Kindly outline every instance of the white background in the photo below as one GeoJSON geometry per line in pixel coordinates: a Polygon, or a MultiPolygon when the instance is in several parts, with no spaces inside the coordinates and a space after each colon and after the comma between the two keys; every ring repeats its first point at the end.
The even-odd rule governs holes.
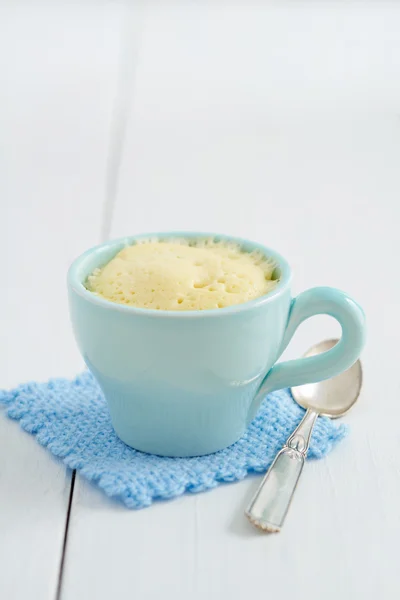
{"type": "MultiPolygon", "coordinates": [[[[25,380],[73,375],[83,367],[70,329],[65,284],[67,266],[82,251],[108,237],[168,229],[206,229],[248,237],[276,248],[287,257],[295,272],[294,293],[315,285],[332,285],[345,289],[365,307],[368,320],[368,343],[362,358],[366,377],[360,402],[347,418],[352,434],[326,459],[308,464],[282,534],[262,537],[247,524],[242,513],[260,478],[254,478],[199,495],[191,495],[135,512],[116,504],[77,475],[71,490],[71,473],[16,425],[0,413],[0,597],[5,600],[104,600],[108,599],[241,600],[245,598],[390,600],[400,597],[398,560],[400,469],[398,334],[400,330],[399,302],[400,136],[400,4],[395,2],[260,1],[112,2],[5,2],[0,0],[0,254],[2,258],[0,306],[0,388],[12,387],[25,380]]],[[[336,324],[321,316],[301,327],[286,354],[296,357],[315,341],[338,333],[336,324]]]]}

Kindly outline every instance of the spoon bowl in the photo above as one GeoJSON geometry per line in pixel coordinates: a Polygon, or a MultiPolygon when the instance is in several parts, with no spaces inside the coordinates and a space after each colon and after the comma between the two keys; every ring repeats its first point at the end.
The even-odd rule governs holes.
{"type": "MultiPolygon", "coordinates": [[[[359,396],[362,384],[362,369],[360,360],[357,360],[352,367],[335,377],[317,383],[313,383],[291,388],[292,395],[296,402],[304,408],[313,410],[320,415],[336,418],[343,416],[353,407],[359,396]]],[[[338,343],[339,339],[330,339],[322,342],[310,348],[304,356],[309,357],[317,355],[327,351],[334,347],[338,343]]]]}

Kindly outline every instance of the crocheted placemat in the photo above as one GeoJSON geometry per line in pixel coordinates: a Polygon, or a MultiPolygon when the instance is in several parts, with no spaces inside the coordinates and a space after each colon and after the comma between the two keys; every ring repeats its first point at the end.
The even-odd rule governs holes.
{"type": "MultiPolygon", "coordinates": [[[[0,391],[0,403],[5,405],[8,416],[19,421],[22,428],[35,436],[39,443],[46,447],[72,469],[77,469],[82,476],[95,483],[110,497],[119,498],[128,508],[140,508],[149,506],[155,499],[169,499],[187,492],[201,492],[215,487],[221,483],[241,480],[250,472],[265,472],[276,453],[299,422],[304,412],[293,400],[288,389],[272,393],[265,399],[257,415],[242,438],[235,444],[214,454],[195,458],[169,458],[141,453],[125,445],[114,432],[105,400],[95,380],[88,371],[73,380],[53,379],[46,383],[28,383],[10,391],[0,391]]],[[[332,448],[346,434],[346,426],[322,417],[317,420],[308,456],[312,458],[320,458],[328,453],[332,448]]]]}

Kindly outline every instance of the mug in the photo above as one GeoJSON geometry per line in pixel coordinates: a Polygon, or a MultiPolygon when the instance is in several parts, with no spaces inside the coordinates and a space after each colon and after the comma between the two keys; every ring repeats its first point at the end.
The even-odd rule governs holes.
{"type": "Polygon", "coordinates": [[[165,456],[182,457],[203,455],[223,449],[241,438],[266,395],[273,390],[315,382],[335,376],[348,368],[357,360],[364,344],[365,334],[364,313],[357,303],[344,293],[334,288],[319,287],[308,290],[293,299],[291,293],[291,270],[286,260],[273,250],[248,240],[215,234],[173,232],[127,237],[107,242],[89,250],[74,261],[68,272],[68,283],[70,310],[76,340],[86,363],[102,390],[108,405],[114,429],[122,441],[140,451],[165,456]],[[145,238],[164,240],[177,237],[190,239],[208,237],[236,242],[246,251],[258,250],[277,262],[273,276],[280,281],[271,292],[254,300],[225,308],[200,311],[168,311],[140,308],[114,303],[97,296],[85,288],[85,281],[95,268],[104,266],[123,248],[145,238]],[[317,314],[327,314],[337,319],[342,328],[342,338],[335,347],[321,355],[275,364],[288,344],[298,326],[306,319],[317,314]]]}

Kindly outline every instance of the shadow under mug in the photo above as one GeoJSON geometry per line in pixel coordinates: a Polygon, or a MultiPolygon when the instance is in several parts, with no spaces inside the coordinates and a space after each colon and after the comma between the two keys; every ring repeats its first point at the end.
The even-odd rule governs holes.
{"type": "Polygon", "coordinates": [[[68,273],[68,283],[70,310],[74,332],[84,360],[100,385],[108,404],[115,431],[125,443],[141,451],[160,455],[185,457],[212,453],[233,444],[242,436],[255,415],[264,397],[273,390],[320,381],[337,375],[351,366],[358,358],[365,340],[365,324],[364,313],[357,303],[344,293],[334,288],[322,287],[310,289],[293,299],[291,295],[291,270],[286,260],[273,250],[246,240],[213,234],[172,232],[128,237],[108,242],[89,250],[74,261],[68,273]],[[245,251],[259,250],[276,261],[275,275],[280,278],[277,287],[268,294],[251,301],[226,308],[201,311],[168,311],[137,308],[111,302],[95,295],[85,288],[85,281],[95,268],[105,265],[124,247],[148,237],[166,240],[177,237],[194,238],[210,237],[238,242],[245,251]],[[305,319],[318,314],[326,314],[336,318],[342,328],[342,338],[335,347],[322,355],[275,364],[292,337],[296,329],[305,319]]]}

